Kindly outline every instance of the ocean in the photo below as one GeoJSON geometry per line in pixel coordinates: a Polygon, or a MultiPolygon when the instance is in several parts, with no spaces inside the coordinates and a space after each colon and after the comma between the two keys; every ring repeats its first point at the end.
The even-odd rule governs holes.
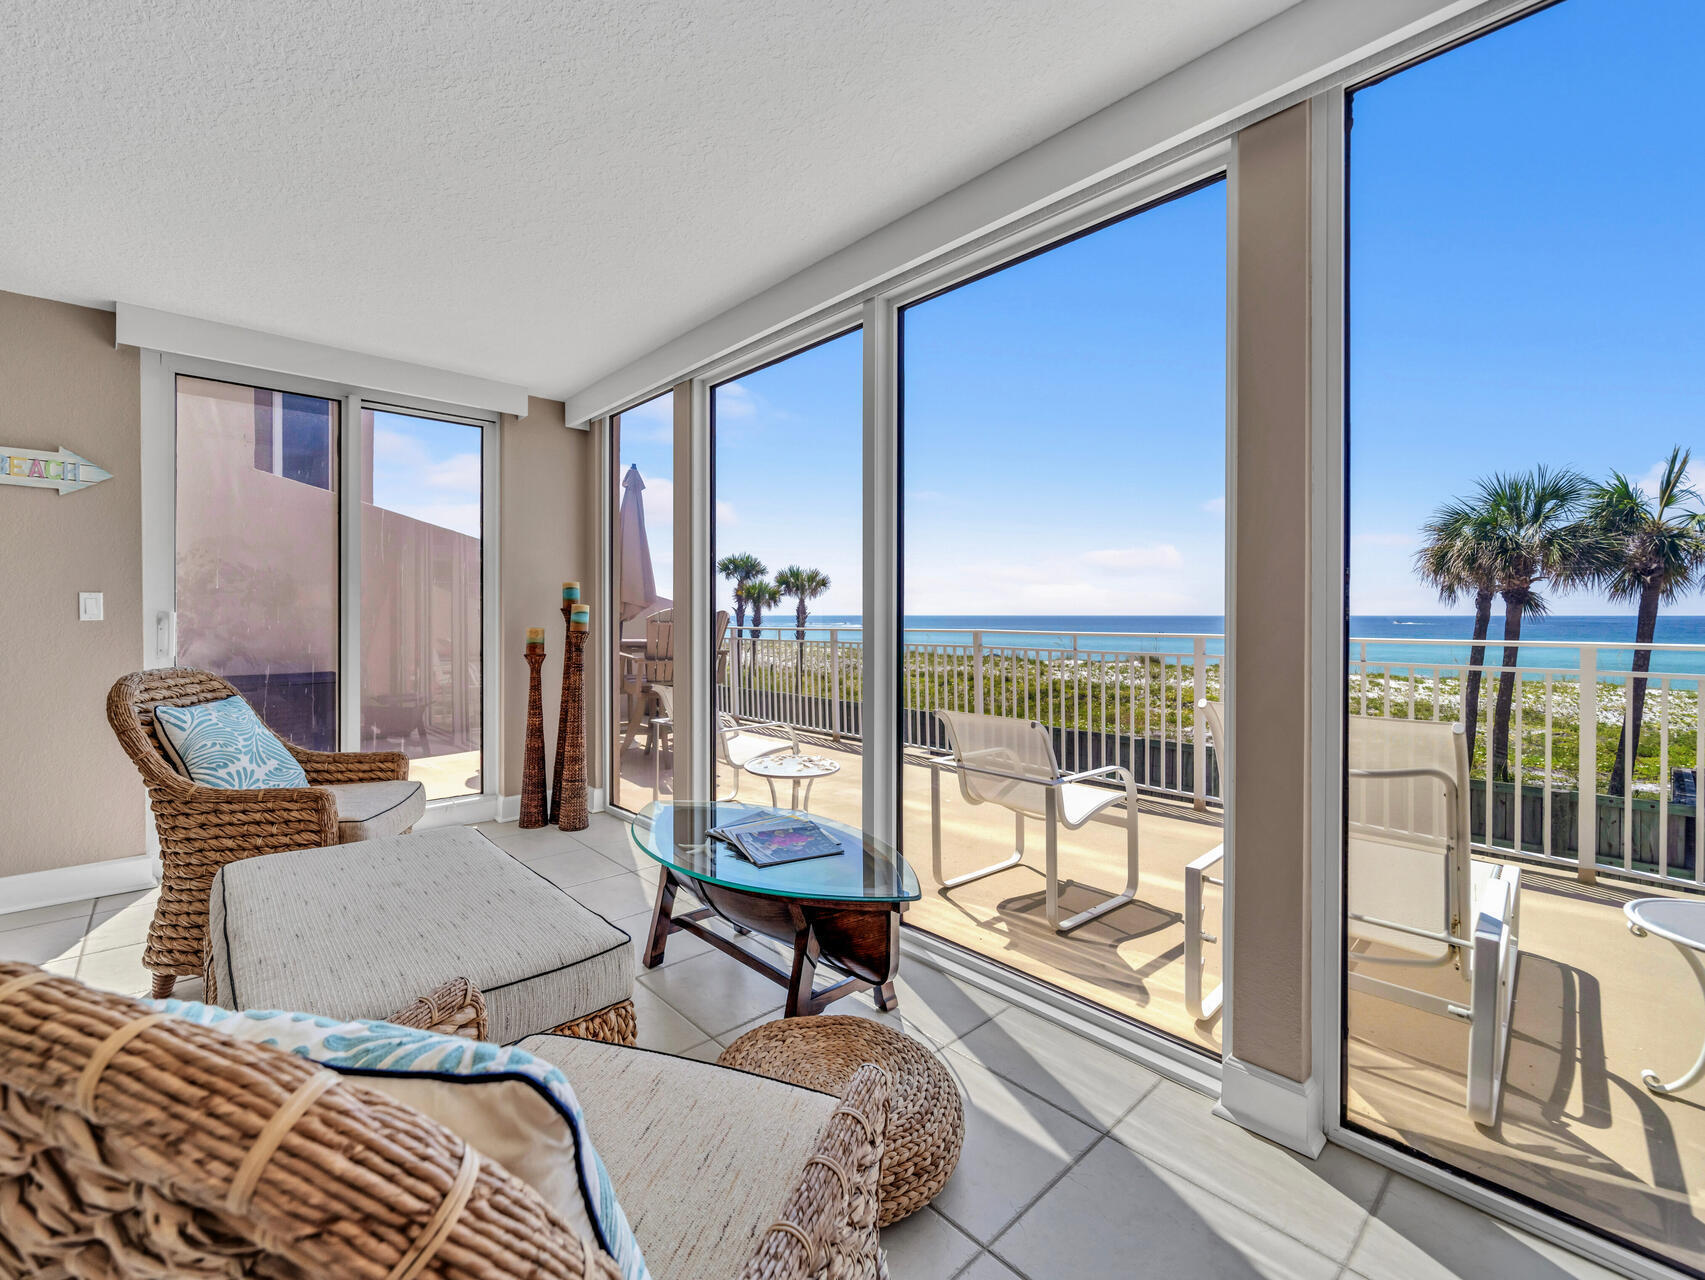
{"type": "MultiPolygon", "coordinates": [[[[912,644],[964,644],[966,630],[983,630],[985,647],[1071,648],[1075,632],[1084,648],[1092,647],[1083,633],[1130,632],[1181,635],[1208,634],[1207,652],[1223,654],[1223,615],[1081,616],[1057,615],[908,615],[905,620],[905,639],[912,644]]],[[[1360,640],[1368,640],[1366,656],[1371,663],[1411,664],[1458,663],[1467,661],[1471,645],[1437,642],[1469,639],[1474,621],[1470,614],[1401,616],[1365,615],[1350,618],[1353,657],[1360,657],[1360,640]]],[[[1636,627],[1633,614],[1622,616],[1543,615],[1523,621],[1523,642],[1554,642],[1523,644],[1518,658],[1521,667],[1574,670],[1580,666],[1579,645],[1629,643],[1636,627]]],[[[1705,674],[1705,616],[1659,614],[1655,637],[1656,644],[1701,646],[1696,650],[1654,650],[1651,670],[1679,674],[1705,674]]],[[[1113,635],[1093,643],[1095,650],[1121,652],[1172,651],[1175,643],[1146,637],[1113,635]]],[[[807,638],[826,639],[831,626],[857,627],[858,616],[816,614],[808,620],[807,638]]],[[[1601,673],[1630,669],[1633,649],[1599,649],[1597,659],[1601,673]]],[[[1502,616],[1493,614],[1487,661],[1500,661],[1502,616]]],[[[784,625],[792,620],[771,614],[765,625],[784,625]]]]}

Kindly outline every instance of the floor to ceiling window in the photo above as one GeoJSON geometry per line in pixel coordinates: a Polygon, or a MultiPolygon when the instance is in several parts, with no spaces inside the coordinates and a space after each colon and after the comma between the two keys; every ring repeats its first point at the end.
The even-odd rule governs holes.
{"type": "Polygon", "coordinates": [[[666,393],[612,417],[610,458],[614,461],[611,542],[612,609],[608,622],[614,654],[610,754],[610,800],[617,807],[636,813],[656,797],[673,795],[674,635],[673,631],[674,427],[673,393],[666,393]]]}
{"type": "Polygon", "coordinates": [[[1567,0],[1353,92],[1349,144],[1349,647],[1347,676],[1346,999],[1344,1121],[1698,1273],[1705,1270],[1705,1082],[1696,1079],[1705,1024],[1698,951],[1705,946],[1705,824],[1699,821],[1698,703],[1705,670],[1699,371],[1705,364],[1705,255],[1700,254],[1701,154],[1695,86],[1705,51],[1705,8],[1680,0],[1567,0]]]}
{"type": "Polygon", "coordinates": [[[362,748],[402,750],[411,757],[410,777],[423,781],[429,800],[482,792],[482,429],[475,425],[363,406],[362,623],[362,748]]]}
{"type": "Polygon", "coordinates": [[[401,750],[432,801],[484,793],[484,425],[371,404],[360,405],[359,484],[342,482],[346,400],[179,373],[175,381],[175,560],[176,662],[224,675],[282,738],[314,750],[401,750]],[[348,617],[343,588],[348,574],[360,573],[359,619],[348,617]],[[343,656],[359,623],[359,671],[346,670],[343,656]],[[359,535],[345,546],[351,524],[359,535]]]}
{"type": "Polygon", "coordinates": [[[903,845],[926,890],[907,922],[1211,1052],[1221,1045],[1217,1008],[1221,821],[1216,747],[1196,703],[1220,698],[1223,670],[1226,318],[1226,196],[1216,179],[905,308],[901,313],[902,559],[901,784],[903,845]]]}
{"type": "Polygon", "coordinates": [[[862,331],[853,330],[711,388],[713,507],[712,571],[717,630],[712,768],[716,795],[804,808],[860,828],[865,758],[860,728],[863,499],[862,331]]]}

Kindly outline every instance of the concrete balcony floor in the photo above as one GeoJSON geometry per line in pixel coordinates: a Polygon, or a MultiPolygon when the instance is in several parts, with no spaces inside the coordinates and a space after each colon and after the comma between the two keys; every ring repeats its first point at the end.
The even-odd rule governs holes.
{"type": "MultiPolygon", "coordinates": [[[[1473,1125],[1464,1109],[1467,1030],[1464,1024],[1356,993],[1350,1002],[1346,1110],[1351,1123],[1695,1267],[1705,1267],[1705,1081],[1679,1097],[1657,1097],[1640,1083],[1645,1067],[1670,1080],[1683,1073],[1705,1042],[1705,1003],[1683,960],[1666,941],[1631,936],[1622,917],[1622,903],[1655,890],[1611,883],[1584,886],[1566,872],[1525,867],[1520,924],[1522,954],[1503,1112],[1495,1129],[1473,1125]]],[[[928,771],[909,766],[903,783],[903,840],[925,896],[907,912],[905,922],[1214,1054],[1221,1050],[1221,1021],[1197,1024],[1183,1008],[1184,866],[1221,841],[1218,811],[1195,812],[1187,801],[1142,799],[1139,900],[1062,938],[1043,917],[1040,824],[1030,823],[1025,864],[947,892],[931,882],[928,771]]],[[[943,871],[949,877],[998,861],[1013,847],[1009,812],[965,803],[951,774],[942,775],[943,871]]],[[[1063,911],[1081,911],[1124,883],[1123,830],[1094,823],[1059,837],[1063,911]]],[[[812,738],[802,748],[837,761],[841,772],[814,785],[810,811],[854,825],[860,822],[863,760],[856,745],[812,738]]],[[[653,758],[638,744],[622,759],[631,803],[640,808],[651,798],[653,758]]],[[[1425,980],[1434,990],[1465,1000],[1467,986],[1451,969],[1425,980]]],[[[741,777],[740,799],[768,802],[764,780],[741,777]]],[[[1206,986],[1219,982],[1219,948],[1209,946],[1206,986]]],[[[1218,933],[1220,900],[1216,889],[1208,898],[1208,930],[1218,933]]]]}

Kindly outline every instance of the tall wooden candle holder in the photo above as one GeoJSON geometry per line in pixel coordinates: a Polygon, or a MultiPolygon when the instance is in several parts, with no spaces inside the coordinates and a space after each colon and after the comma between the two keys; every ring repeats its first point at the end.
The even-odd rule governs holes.
{"type": "Polygon", "coordinates": [[[529,687],[519,827],[525,829],[541,828],[547,824],[547,811],[541,675],[545,654],[543,644],[528,643],[524,656],[529,668],[529,687]]]}
{"type": "MultiPolygon", "coordinates": [[[[583,705],[584,693],[583,664],[588,633],[584,624],[571,623],[567,630],[561,715],[558,741],[559,763],[555,780],[553,803],[559,829],[566,831],[586,830],[589,825],[583,705]]],[[[563,610],[566,619],[571,611],[566,605],[563,610]]]]}

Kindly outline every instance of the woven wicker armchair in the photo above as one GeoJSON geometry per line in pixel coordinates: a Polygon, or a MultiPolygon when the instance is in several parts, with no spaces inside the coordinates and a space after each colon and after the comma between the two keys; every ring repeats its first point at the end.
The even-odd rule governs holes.
{"type": "MultiPolygon", "coordinates": [[[[315,1063],[181,1021],[151,1017],[142,1005],[21,964],[0,964],[0,1276],[151,1278],[167,1275],[372,1280],[620,1279],[614,1261],[573,1230],[531,1190],[443,1127],[397,1101],[345,1078],[326,1083],[315,1063]]],[[[876,1241],[876,1185],[889,1102],[887,1076],[870,1066],[857,1074],[739,1280],[869,1280],[887,1275],[876,1241]]]]}
{"type": "Polygon", "coordinates": [[[148,791],[161,847],[163,880],[142,963],[154,973],[154,994],[169,995],[177,977],[203,973],[207,950],[208,894],[213,878],[224,864],[263,854],[338,844],[338,809],[328,785],[408,779],[408,759],[402,752],[322,753],[287,744],[312,784],[304,788],[232,790],[202,786],[179,774],[163,753],[153,715],[155,705],[190,706],[240,695],[232,685],[211,673],[187,667],[136,672],[117,681],[108,694],[107,715],[118,740],[140,771],[148,791]]]}

